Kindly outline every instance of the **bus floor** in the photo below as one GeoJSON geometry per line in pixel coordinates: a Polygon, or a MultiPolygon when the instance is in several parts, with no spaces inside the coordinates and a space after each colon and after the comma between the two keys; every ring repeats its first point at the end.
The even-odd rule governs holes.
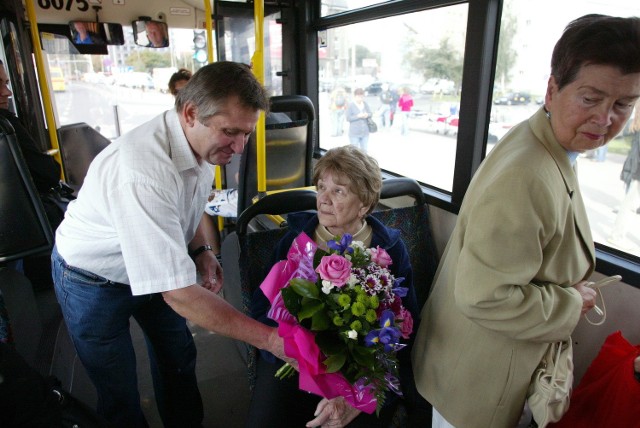
{"type": "MultiPolygon", "coordinates": [[[[250,399],[247,368],[242,350],[247,345],[228,338],[208,331],[196,325],[189,323],[198,352],[196,368],[198,383],[203,402],[204,412],[203,428],[239,428],[244,427],[250,399]]],[[[155,402],[145,342],[140,329],[134,321],[132,329],[132,334],[138,360],[138,372],[141,398],[144,412],[151,427],[162,427],[155,402]]]]}
{"type": "MultiPolygon", "coordinates": [[[[203,428],[239,428],[244,426],[250,399],[246,364],[242,354],[245,345],[234,340],[210,332],[190,323],[189,325],[198,351],[196,371],[204,408],[203,428]]],[[[58,328],[51,373],[60,378],[64,386],[71,394],[91,407],[95,407],[96,397],[95,389],[89,379],[74,350],[64,324],[60,323],[58,328]]],[[[138,382],[143,410],[151,428],[163,428],[156,406],[145,341],[142,330],[132,318],[131,333],[137,358],[138,382]]],[[[59,316],[51,308],[55,298],[53,291],[38,293],[42,314],[42,307],[47,307],[51,317],[59,316]]]]}

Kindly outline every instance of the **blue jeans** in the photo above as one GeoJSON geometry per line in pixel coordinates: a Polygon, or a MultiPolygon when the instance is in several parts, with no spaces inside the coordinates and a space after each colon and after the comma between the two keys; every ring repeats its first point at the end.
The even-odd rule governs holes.
{"type": "Polygon", "coordinates": [[[351,136],[349,137],[350,141],[350,144],[355,146],[359,148],[364,152],[367,153],[368,151],[368,140],[369,136],[368,134],[364,136],[351,136]]]}
{"type": "Polygon", "coordinates": [[[52,271],[57,299],[60,304],[68,330],[80,359],[97,390],[98,399],[97,411],[116,427],[148,427],[141,407],[136,375],[136,358],[130,334],[130,317],[134,318],[143,330],[148,350],[156,399],[160,415],[165,427],[200,427],[203,417],[203,407],[195,373],[196,349],[185,319],[174,312],[165,302],[161,294],[133,296],[128,285],[113,282],[87,271],[68,265],[54,247],[52,254],[52,271]]]}

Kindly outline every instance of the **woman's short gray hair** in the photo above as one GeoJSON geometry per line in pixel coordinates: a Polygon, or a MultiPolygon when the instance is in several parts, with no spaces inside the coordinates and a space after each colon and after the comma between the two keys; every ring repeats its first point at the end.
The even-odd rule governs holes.
{"type": "Polygon", "coordinates": [[[314,169],[313,184],[317,186],[318,182],[326,172],[331,173],[335,179],[348,181],[349,190],[356,194],[364,206],[368,207],[367,215],[371,213],[379,201],[382,184],[381,171],[375,158],[373,158],[354,146],[348,146],[334,148],[326,152],[316,164],[314,169]]]}
{"type": "Polygon", "coordinates": [[[258,110],[262,110],[268,113],[270,100],[268,93],[252,73],[248,65],[226,61],[221,61],[209,64],[199,69],[191,78],[188,84],[178,92],[175,102],[176,111],[181,111],[189,101],[197,107],[199,121],[202,122],[218,113],[229,98],[237,96],[242,106],[258,110]]]}

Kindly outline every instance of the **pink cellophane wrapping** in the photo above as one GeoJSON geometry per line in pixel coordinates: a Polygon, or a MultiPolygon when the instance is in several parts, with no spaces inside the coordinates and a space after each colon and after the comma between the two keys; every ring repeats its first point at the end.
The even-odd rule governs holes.
{"type": "Polygon", "coordinates": [[[299,389],[330,399],[341,396],[353,407],[370,414],[375,411],[377,402],[369,387],[362,385],[352,385],[339,373],[327,373],[323,362],[325,358],[316,344],[314,334],[299,325],[295,317],[288,312],[281,297],[280,289],[288,286],[289,280],[293,278],[304,278],[315,282],[316,275],[313,269],[313,259],[317,246],[305,233],[301,233],[293,242],[288,252],[287,259],[279,262],[274,265],[260,287],[272,306],[267,316],[279,323],[278,332],[284,341],[285,354],[289,357],[297,360],[299,373],[299,389]]]}

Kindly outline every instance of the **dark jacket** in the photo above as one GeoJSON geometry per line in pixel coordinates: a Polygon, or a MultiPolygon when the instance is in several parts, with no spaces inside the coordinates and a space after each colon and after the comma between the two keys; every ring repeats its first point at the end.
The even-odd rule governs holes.
{"type": "Polygon", "coordinates": [[[41,193],[46,193],[48,190],[57,186],[60,180],[60,174],[61,170],[60,166],[53,157],[41,151],[33,138],[21,122],[18,117],[8,110],[4,109],[0,109],[0,115],[8,120],[14,129],[18,143],[37,190],[41,193]]]}

